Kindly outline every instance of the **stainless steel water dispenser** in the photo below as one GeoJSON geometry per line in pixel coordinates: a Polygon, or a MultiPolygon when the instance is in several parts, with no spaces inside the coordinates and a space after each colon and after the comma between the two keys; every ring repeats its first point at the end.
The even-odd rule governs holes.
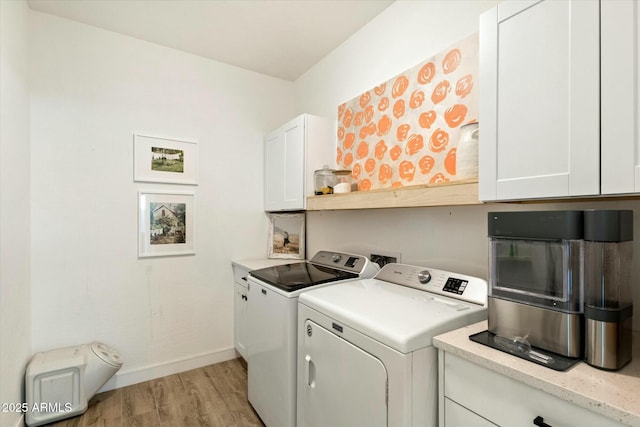
{"type": "Polygon", "coordinates": [[[584,236],[585,242],[584,288],[585,294],[584,306],[585,326],[585,361],[594,367],[610,370],[620,369],[631,360],[633,306],[632,301],[631,282],[633,226],[633,212],[629,210],[594,210],[584,212],[585,232],[584,236]]]}

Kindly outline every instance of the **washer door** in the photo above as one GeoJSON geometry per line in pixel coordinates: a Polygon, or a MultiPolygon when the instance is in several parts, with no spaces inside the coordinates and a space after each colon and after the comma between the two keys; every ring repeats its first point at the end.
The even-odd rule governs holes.
{"type": "Polygon", "coordinates": [[[297,415],[298,427],[378,427],[387,426],[387,370],[380,360],[310,320],[304,323],[304,336],[303,353],[298,356],[302,358],[302,380],[298,389],[297,415]]]}

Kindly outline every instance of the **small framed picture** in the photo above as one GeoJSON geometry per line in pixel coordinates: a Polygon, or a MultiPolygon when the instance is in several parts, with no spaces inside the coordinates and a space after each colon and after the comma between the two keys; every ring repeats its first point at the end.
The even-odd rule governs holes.
{"type": "Polygon", "coordinates": [[[139,223],[138,256],[143,257],[186,255],[195,254],[195,194],[191,192],[163,192],[139,191],[139,223]]]}
{"type": "Polygon", "coordinates": [[[196,185],[198,172],[197,143],[173,139],[134,134],[134,181],[196,185]]]}
{"type": "Polygon", "coordinates": [[[305,259],[305,213],[297,213],[293,214],[268,214],[270,219],[270,226],[268,256],[270,258],[280,258],[301,259],[305,259]]]}

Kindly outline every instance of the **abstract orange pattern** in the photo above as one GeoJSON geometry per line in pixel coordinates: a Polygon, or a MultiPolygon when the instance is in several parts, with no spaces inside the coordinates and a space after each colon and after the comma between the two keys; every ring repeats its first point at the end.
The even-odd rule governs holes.
{"type": "Polygon", "coordinates": [[[433,183],[456,181],[456,150],[462,124],[478,121],[478,34],[476,33],[433,57],[396,76],[338,107],[338,143],[336,157],[338,169],[351,169],[353,178],[360,191],[433,183]]]}

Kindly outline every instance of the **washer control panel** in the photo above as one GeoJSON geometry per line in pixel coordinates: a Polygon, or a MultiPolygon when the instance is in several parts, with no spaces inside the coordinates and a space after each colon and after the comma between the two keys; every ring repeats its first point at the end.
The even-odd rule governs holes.
{"type": "Polygon", "coordinates": [[[374,278],[392,283],[417,289],[481,305],[486,306],[488,286],[486,280],[475,277],[431,268],[394,263],[391,263],[386,265],[378,272],[374,278]]]}

